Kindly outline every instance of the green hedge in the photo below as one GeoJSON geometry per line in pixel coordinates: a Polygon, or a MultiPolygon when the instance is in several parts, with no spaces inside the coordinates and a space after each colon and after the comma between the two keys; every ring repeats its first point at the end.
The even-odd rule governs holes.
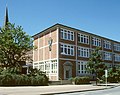
{"type": "Polygon", "coordinates": [[[3,86],[18,86],[33,85],[35,86],[40,85],[48,85],[48,78],[44,75],[40,76],[42,75],[37,76],[39,75],[35,76],[31,76],[23,75],[11,74],[7,74],[5,75],[0,75],[0,85],[3,86]]]}
{"type": "Polygon", "coordinates": [[[31,86],[35,86],[40,85],[38,86],[48,85],[48,81],[49,81],[48,77],[42,72],[38,70],[34,69],[33,70],[29,75],[21,74],[17,72],[14,68],[9,68],[5,70],[6,69],[1,69],[0,67],[0,72],[1,70],[0,75],[0,86],[24,86],[28,85],[31,86]]]}
{"type": "Polygon", "coordinates": [[[76,77],[72,80],[76,83],[75,84],[79,85],[80,84],[89,84],[90,82],[90,78],[88,77],[76,77]]]}

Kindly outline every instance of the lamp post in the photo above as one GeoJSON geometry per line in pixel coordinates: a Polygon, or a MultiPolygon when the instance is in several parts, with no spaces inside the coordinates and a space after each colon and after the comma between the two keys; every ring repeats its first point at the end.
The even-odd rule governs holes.
{"type": "Polygon", "coordinates": [[[106,68],[105,73],[106,85],[107,87],[107,82],[108,72],[106,68]]]}

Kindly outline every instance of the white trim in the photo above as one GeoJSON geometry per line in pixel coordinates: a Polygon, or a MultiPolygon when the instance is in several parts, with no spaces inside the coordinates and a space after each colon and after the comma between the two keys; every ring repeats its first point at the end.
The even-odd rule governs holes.
{"type": "MultiPolygon", "coordinates": [[[[49,78],[51,81],[51,76],[55,76],[58,77],[57,70],[58,72],[57,65],[57,59],[53,60],[55,59],[52,59],[50,60],[43,61],[39,62],[41,61],[37,62],[39,61],[33,63],[35,68],[39,69],[42,65],[43,66],[45,67],[41,70],[47,73],[46,74],[49,78]],[[52,66],[54,64],[53,68],[52,70],[52,66]],[[46,70],[45,68],[46,66],[46,70]],[[42,63],[44,64],[41,64],[42,63]]],[[[58,80],[57,77],[56,80],[58,80]]]]}
{"type": "MultiPolygon", "coordinates": [[[[43,49],[44,48],[49,47],[49,45],[45,45],[45,46],[39,48],[39,49],[43,49]]],[[[54,43],[51,44],[54,45],[58,43],[56,42],[54,43]]]]}
{"type": "MultiPolygon", "coordinates": [[[[34,63],[34,46],[33,48],[33,63],[34,63]]],[[[33,47],[34,45],[34,40],[33,42],[33,47]]],[[[34,64],[33,64],[33,68],[34,68],[34,64]]]]}
{"type": "Polygon", "coordinates": [[[119,51],[120,53],[120,44],[116,43],[113,43],[114,51],[119,51]]]}
{"type": "Polygon", "coordinates": [[[79,51],[78,55],[79,53],[78,57],[89,58],[90,54],[90,48],[78,46],[78,53],[79,51]],[[83,53],[83,55],[81,55],[81,50],[83,53]]]}
{"type": "Polygon", "coordinates": [[[58,43],[63,44],[65,44],[75,46],[77,45],[65,43],[61,42],[58,43]]]}
{"type": "MultiPolygon", "coordinates": [[[[43,48],[43,60],[45,60],[45,48],[43,48]]],[[[44,33],[43,40],[43,46],[45,46],[45,35],[44,33]]]]}
{"type": "Polygon", "coordinates": [[[57,60],[57,58],[53,58],[53,59],[46,60],[38,61],[33,62],[33,63],[37,63],[46,61],[57,60]]]}
{"type": "MultiPolygon", "coordinates": [[[[76,69],[77,67],[77,63],[78,53],[78,44],[77,46],[78,39],[78,35],[76,31],[75,35],[76,33],[76,43],[75,41],[76,47],[76,63],[75,61],[76,65],[76,69]]],[[[77,69],[76,70],[76,77],[77,75],[77,69]]]]}
{"type": "MultiPolygon", "coordinates": [[[[51,60],[51,51],[49,51],[49,59],[51,60]]],[[[51,73],[51,61],[50,62],[50,70],[49,77],[51,73]]],[[[51,32],[50,30],[49,39],[51,36],[51,32]]],[[[51,49],[52,51],[52,46],[51,49]]],[[[53,45],[53,44],[52,43],[52,45],[53,45]]]]}
{"type": "Polygon", "coordinates": [[[78,33],[78,36],[76,36],[80,38],[79,40],[78,38],[78,43],[87,44],[88,44],[88,46],[90,42],[89,39],[89,35],[81,33],[78,33]],[[81,38],[82,37],[83,37],[83,41],[82,43],[81,38]],[[81,36],[81,35],[82,35],[83,36],[81,36]],[[85,41],[86,41],[86,42],[85,43],[85,41]],[[87,43],[87,42],[88,42],[89,43],[87,43]]]}
{"type": "Polygon", "coordinates": [[[116,62],[120,62],[120,54],[115,53],[113,57],[114,57],[114,61],[116,62]]]}
{"type": "Polygon", "coordinates": [[[113,56],[112,52],[110,52],[104,51],[104,60],[107,60],[112,61],[112,54],[113,56]]]}
{"type": "Polygon", "coordinates": [[[62,55],[75,56],[74,52],[75,54],[75,48],[74,50],[75,46],[76,45],[63,44],[63,42],[60,46],[60,51],[62,49],[61,53],[62,55]]]}
{"type": "Polygon", "coordinates": [[[92,37],[92,45],[95,46],[101,47],[101,38],[96,37],[92,37]]]}
{"type": "Polygon", "coordinates": [[[61,60],[67,60],[72,61],[76,61],[76,59],[72,59],[64,58],[58,58],[61,60]]]}
{"type": "MultiPolygon", "coordinates": [[[[38,62],[40,58],[39,57],[39,39],[40,41],[39,36],[38,34],[38,62]]],[[[39,65],[38,68],[39,70],[39,65]]]]}
{"type": "Polygon", "coordinates": [[[60,28],[60,38],[65,40],[74,41],[74,32],[70,30],[66,29],[60,28]],[[65,39],[65,35],[66,33],[66,37],[65,39]],[[61,38],[62,33],[63,35],[61,38]],[[69,34],[69,38],[68,36],[69,34]],[[72,38],[73,36],[73,40],[72,38]],[[62,30],[64,31],[61,31],[62,30]]]}
{"type": "Polygon", "coordinates": [[[87,70],[85,68],[87,64],[88,61],[80,60],[77,61],[77,66],[79,63],[80,67],[80,71],[78,68],[79,66],[76,68],[77,70],[78,77],[80,75],[89,75],[89,73],[87,73],[87,70]],[[78,73],[79,70],[80,73],[78,73]],[[82,63],[82,64],[81,65],[81,63],[82,63]],[[83,67],[82,68],[82,66],[83,66],[83,67]],[[82,69],[83,69],[83,70],[82,71],[82,69]]]}
{"type": "Polygon", "coordinates": [[[57,40],[57,80],[59,80],[59,28],[57,26],[57,36],[56,34],[57,40]]]}
{"type": "Polygon", "coordinates": [[[110,49],[112,49],[112,45],[111,41],[106,40],[102,41],[104,42],[104,48],[112,50],[110,49]]]}

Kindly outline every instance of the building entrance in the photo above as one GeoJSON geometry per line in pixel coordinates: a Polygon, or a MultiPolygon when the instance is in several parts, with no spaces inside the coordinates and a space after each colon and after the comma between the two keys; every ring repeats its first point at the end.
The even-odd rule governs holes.
{"type": "Polygon", "coordinates": [[[65,62],[64,65],[64,79],[68,79],[72,77],[72,63],[68,62],[65,62]]]}

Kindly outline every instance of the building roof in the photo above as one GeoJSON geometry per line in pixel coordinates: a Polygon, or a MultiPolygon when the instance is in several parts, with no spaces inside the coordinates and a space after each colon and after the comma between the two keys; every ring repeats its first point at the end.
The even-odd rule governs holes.
{"type": "Polygon", "coordinates": [[[102,38],[108,40],[113,41],[117,43],[120,43],[119,41],[117,41],[110,39],[106,37],[101,36],[91,33],[78,29],[68,26],[61,24],[57,23],[55,24],[50,27],[49,27],[42,31],[32,36],[33,37],[39,36],[43,34],[48,32],[49,30],[59,27],[65,27],[73,30],[82,32],[86,34],[91,35],[102,38]]]}

